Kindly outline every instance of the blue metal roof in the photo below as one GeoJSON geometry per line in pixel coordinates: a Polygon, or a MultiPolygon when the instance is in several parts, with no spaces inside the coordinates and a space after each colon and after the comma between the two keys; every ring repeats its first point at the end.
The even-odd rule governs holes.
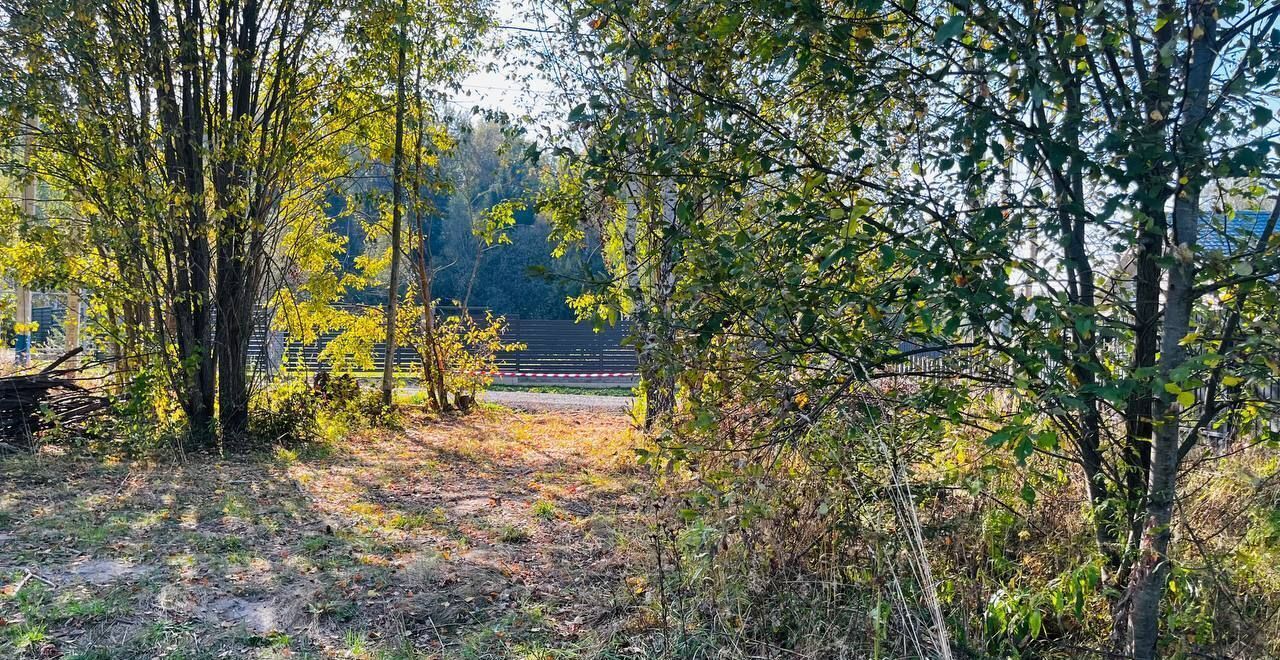
{"type": "Polygon", "coordinates": [[[1225,257],[1242,251],[1254,249],[1271,212],[1259,210],[1237,210],[1232,215],[1216,214],[1206,216],[1200,224],[1200,230],[1197,238],[1200,248],[1206,252],[1218,252],[1225,257]]]}

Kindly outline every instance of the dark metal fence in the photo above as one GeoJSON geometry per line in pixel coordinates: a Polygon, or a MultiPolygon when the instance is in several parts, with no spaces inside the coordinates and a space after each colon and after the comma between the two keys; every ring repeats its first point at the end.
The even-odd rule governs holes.
{"type": "MultiPolygon", "coordinates": [[[[497,362],[500,371],[505,375],[517,376],[542,374],[548,377],[588,374],[594,376],[624,378],[633,377],[637,370],[637,356],[634,348],[623,344],[630,330],[626,322],[596,332],[591,326],[564,320],[507,318],[507,332],[503,336],[504,342],[524,344],[524,349],[499,354],[497,362]]],[[[269,323],[258,322],[250,341],[250,360],[261,369],[282,362],[287,366],[314,369],[324,368],[319,355],[338,334],[332,333],[323,334],[316,342],[306,343],[291,341],[283,334],[269,330],[269,323]]],[[[398,371],[416,372],[420,367],[419,357],[412,348],[398,347],[393,358],[398,371]]],[[[386,357],[385,345],[379,343],[374,346],[372,358],[375,370],[382,370],[386,357]]]]}
{"type": "MultiPolygon", "coordinates": [[[[498,357],[499,370],[511,374],[623,374],[621,378],[631,377],[638,370],[635,348],[622,344],[630,331],[629,323],[623,322],[597,332],[591,326],[568,320],[529,319],[508,317],[504,342],[525,344],[521,350],[502,353],[498,357]]],[[[250,363],[264,370],[283,361],[287,366],[323,369],[319,355],[338,333],[324,333],[317,341],[308,343],[292,341],[284,334],[271,330],[270,314],[264,310],[259,310],[249,348],[250,363]]],[[[33,333],[32,342],[37,348],[46,345],[61,350],[64,307],[55,305],[33,307],[33,320],[38,321],[38,329],[33,333]]],[[[398,346],[394,362],[400,371],[416,372],[420,367],[419,357],[412,348],[398,346]]],[[[374,345],[372,358],[375,370],[382,370],[385,358],[385,345],[374,345]]],[[[444,308],[442,314],[456,314],[459,310],[444,308]]],[[[484,310],[470,310],[478,317],[484,310]]]]}

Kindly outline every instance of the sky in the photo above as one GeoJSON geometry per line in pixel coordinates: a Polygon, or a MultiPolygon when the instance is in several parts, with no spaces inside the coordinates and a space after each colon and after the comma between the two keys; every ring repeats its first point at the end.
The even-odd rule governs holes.
{"type": "Polygon", "coordinates": [[[497,27],[489,37],[490,41],[480,59],[480,69],[467,77],[459,90],[449,101],[458,110],[469,111],[473,108],[504,112],[515,118],[522,118],[535,124],[557,121],[564,112],[559,111],[552,96],[554,91],[550,82],[541,77],[530,61],[532,54],[509,43],[512,37],[536,36],[537,25],[520,7],[518,0],[498,0],[495,10],[497,27]]]}

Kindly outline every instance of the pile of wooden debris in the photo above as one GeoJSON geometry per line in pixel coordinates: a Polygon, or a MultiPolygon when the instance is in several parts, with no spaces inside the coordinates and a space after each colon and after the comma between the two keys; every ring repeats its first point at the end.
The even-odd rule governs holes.
{"type": "Polygon", "coordinates": [[[61,365],[81,351],[77,349],[64,355],[38,372],[0,377],[0,440],[29,440],[42,431],[54,428],[78,429],[110,405],[110,400],[84,385],[77,377],[79,369],[58,369],[61,365]]]}

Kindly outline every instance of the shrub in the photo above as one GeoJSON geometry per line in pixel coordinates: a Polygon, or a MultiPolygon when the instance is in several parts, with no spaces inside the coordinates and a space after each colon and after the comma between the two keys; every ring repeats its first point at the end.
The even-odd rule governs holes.
{"type": "Polygon", "coordinates": [[[336,374],[326,371],[321,371],[315,376],[314,385],[314,391],[317,398],[326,405],[332,408],[348,405],[358,400],[361,390],[358,382],[350,373],[336,374]]]}
{"type": "Polygon", "coordinates": [[[320,437],[318,418],[323,401],[319,394],[303,380],[290,380],[265,389],[251,402],[249,427],[251,438],[259,445],[272,445],[289,448],[315,441],[320,437]]]}

